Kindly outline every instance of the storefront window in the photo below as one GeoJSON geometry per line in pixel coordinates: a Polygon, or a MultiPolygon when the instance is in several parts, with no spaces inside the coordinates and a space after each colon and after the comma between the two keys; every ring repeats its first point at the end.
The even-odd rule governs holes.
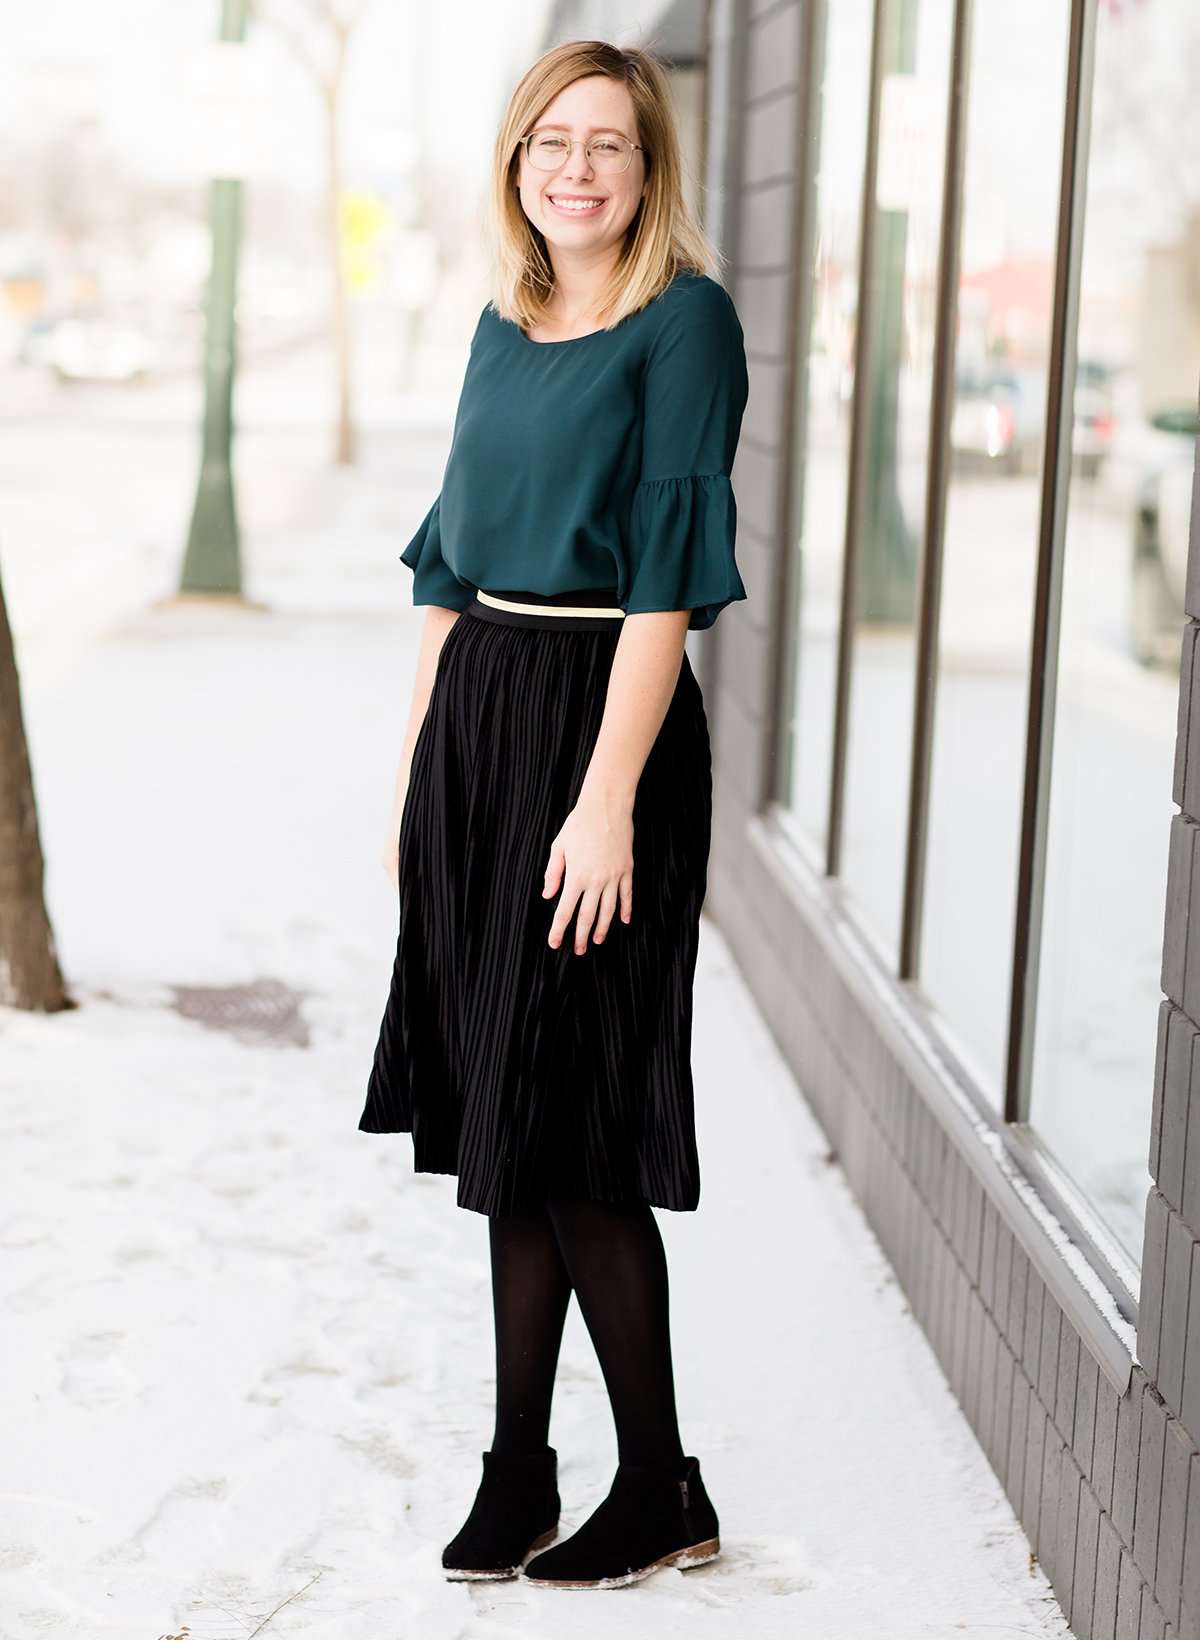
{"type": "Polygon", "coordinates": [[[1036,562],[1066,65],[1067,0],[1010,0],[1009,5],[975,7],[969,75],[956,365],[950,436],[952,466],[947,503],[920,982],[974,1078],[998,1108],[1002,1102],[1021,817],[1031,626],[1036,562]]]}
{"type": "Polygon", "coordinates": [[[898,955],[912,737],[917,569],[923,536],[934,347],[945,131],[953,9],[951,0],[903,0],[890,10],[882,90],[874,256],[865,462],[866,474],[851,687],[841,874],[863,918],[894,964],[898,955]]]}
{"type": "Polygon", "coordinates": [[[1200,368],[1200,298],[1196,279],[1200,241],[1200,186],[1193,168],[1172,159],[1196,151],[1194,64],[1200,59],[1200,18],[1186,2],[1100,11],[1081,285],[1072,477],[1070,483],[1031,1115],[1036,1131],[1137,1265],[1141,1255],[1157,1020],[1181,633],[1200,368]]]}
{"type": "Polygon", "coordinates": [[[825,850],[830,785],[835,675],[844,541],[862,187],[869,88],[872,7],[867,0],[843,0],[828,9],[815,149],[815,231],[811,270],[811,316],[804,387],[806,412],[799,418],[801,443],[791,466],[800,486],[800,536],[794,547],[789,663],[780,764],[782,805],[793,813],[808,840],[825,850]]]}

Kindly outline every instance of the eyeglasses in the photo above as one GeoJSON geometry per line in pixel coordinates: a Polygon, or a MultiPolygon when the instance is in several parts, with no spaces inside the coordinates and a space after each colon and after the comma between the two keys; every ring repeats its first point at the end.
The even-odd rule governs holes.
{"type": "MultiPolygon", "coordinates": [[[[644,151],[640,145],[632,143],[617,132],[596,133],[584,146],[589,165],[599,174],[616,174],[628,169],[634,151],[644,151]]],[[[519,140],[525,147],[530,164],[541,170],[552,171],[560,169],[573,150],[576,142],[563,132],[548,129],[534,132],[519,140]]]]}

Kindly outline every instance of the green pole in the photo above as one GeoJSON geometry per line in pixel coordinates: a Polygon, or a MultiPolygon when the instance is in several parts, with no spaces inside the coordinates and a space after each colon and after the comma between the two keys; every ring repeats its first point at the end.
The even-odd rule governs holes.
{"type": "MultiPolygon", "coordinates": [[[[232,472],[233,392],[236,357],[235,309],[241,213],[241,179],[219,178],[211,182],[212,257],[207,307],[204,364],[205,400],[201,466],[180,584],[180,591],[241,596],[239,537],[232,472]]],[[[222,0],[220,41],[241,43],[245,37],[249,0],[222,0]]]]}

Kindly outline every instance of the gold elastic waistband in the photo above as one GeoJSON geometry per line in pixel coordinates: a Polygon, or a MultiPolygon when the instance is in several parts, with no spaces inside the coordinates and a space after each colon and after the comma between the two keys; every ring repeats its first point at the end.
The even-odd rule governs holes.
{"type": "Polygon", "coordinates": [[[500,609],[556,616],[590,616],[624,618],[625,611],[618,607],[579,606],[545,603],[521,602],[496,596],[477,589],[476,596],[479,601],[500,609]]]}

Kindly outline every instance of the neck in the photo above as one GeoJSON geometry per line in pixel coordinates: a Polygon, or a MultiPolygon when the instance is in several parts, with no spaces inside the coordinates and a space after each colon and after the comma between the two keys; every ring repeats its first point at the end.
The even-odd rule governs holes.
{"type": "Polygon", "coordinates": [[[575,322],[591,312],[599,300],[604,286],[617,265],[620,256],[610,249],[590,255],[566,256],[550,247],[550,258],[554,276],[554,291],[549,304],[549,312],[565,322],[575,322]]]}

